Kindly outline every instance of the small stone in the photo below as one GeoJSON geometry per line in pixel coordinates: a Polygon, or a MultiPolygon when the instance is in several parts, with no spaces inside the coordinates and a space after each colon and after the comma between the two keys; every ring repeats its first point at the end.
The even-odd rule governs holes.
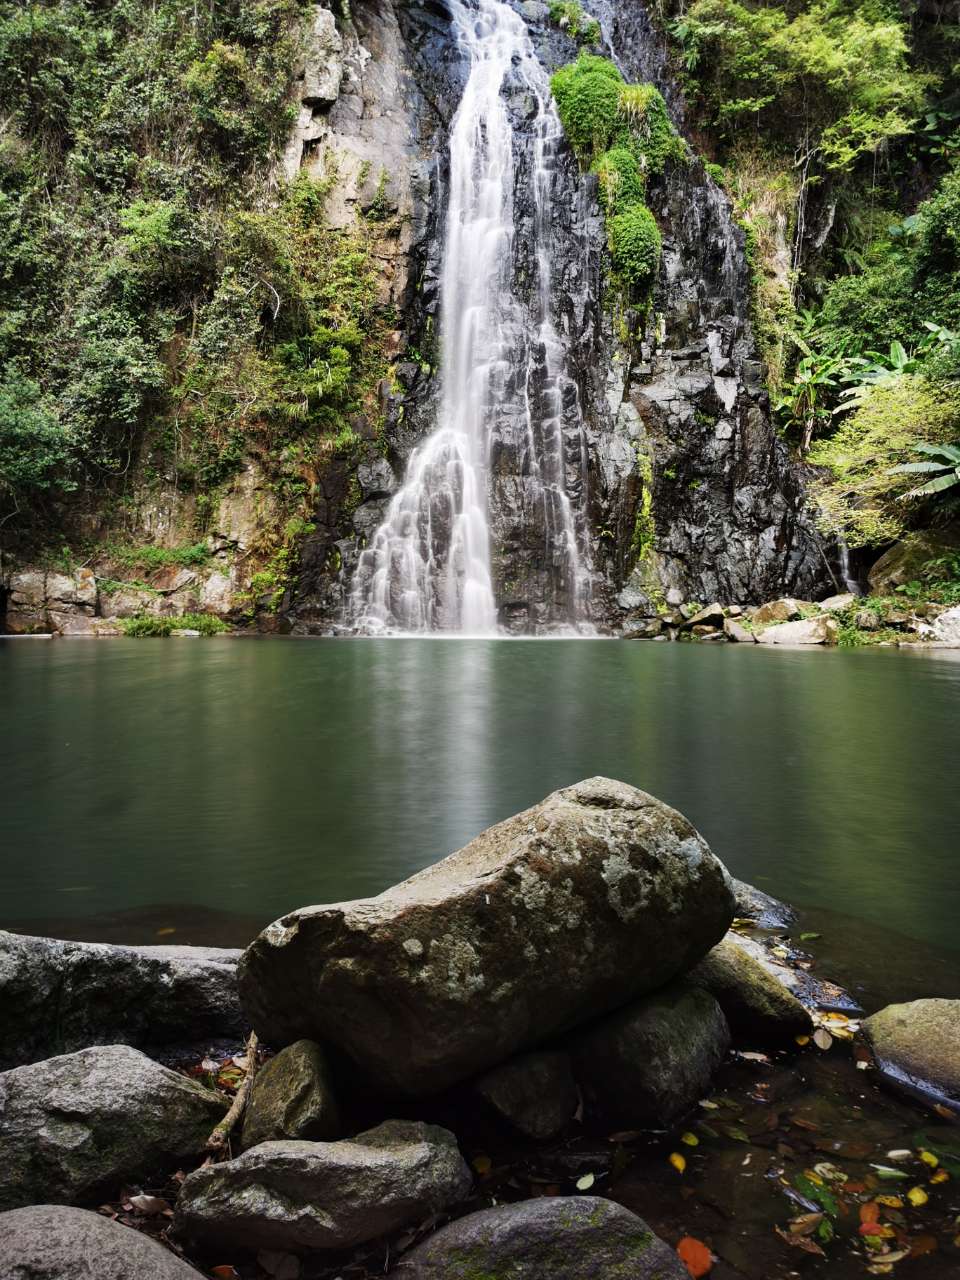
{"type": "Polygon", "coordinates": [[[335,1142],[276,1141],[264,1143],[229,1161],[196,1170],[184,1180],[176,1209],[175,1230],[178,1237],[203,1248],[220,1247],[287,1252],[348,1249],[450,1208],[468,1194],[472,1179],[453,1134],[442,1128],[417,1122],[389,1121],[351,1140],[335,1142]]]}
{"type": "Polygon", "coordinates": [[[340,1117],[334,1096],[329,1066],[322,1048],[310,1040],[301,1040],[283,1049],[260,1069],[252,1086],[243,1124],[242,1143],[246,1149],[264,1142],[285,1139],[328,1139],[340,1136],[340,1117]]]}
{"type": "Polygon", "coordinates": [[[673,1250],[655,1235],[643,1220],[616,1202],[594,1196],[544,1197],[480,1211],[459,1219],[440,1229],[403,1257],[391,1273],[388,1280],[494,1280],[503,1277],[512,1280],[680,1280],[689,1280],[689,1274],[673,1250]]]}
{"type": "Polygon", "coordinates": [[[523,1135],[536,1140],[548,1140],[560,1134],[574,1115],[578,1100],[577,1086],[573,1077],[569,1055],[561,1051],[540,1051],[518,1056],[482,1076],[474,1085],[477,1091],[502,1119],[523,1135]]]}

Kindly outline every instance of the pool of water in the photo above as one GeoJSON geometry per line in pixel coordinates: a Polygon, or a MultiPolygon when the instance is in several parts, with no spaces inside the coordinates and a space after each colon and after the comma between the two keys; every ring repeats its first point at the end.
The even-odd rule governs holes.
{"type": "Polygon", "coordinates": [[[955,764],[960,712],[960,654],[884,650],[831,652],[574,640],[218,640],[0,641],[0,924],[96,939],[243,942],[262,924],[296,906],[375,893],[465,843],[480,830],[581,777],[603,773],[640,786],[685,812],[735,874],[810,910],[838,964],[884,945],[885,989],[909,994],[914,974],[928,994],[958,994],[960,803],[955,764]]]}

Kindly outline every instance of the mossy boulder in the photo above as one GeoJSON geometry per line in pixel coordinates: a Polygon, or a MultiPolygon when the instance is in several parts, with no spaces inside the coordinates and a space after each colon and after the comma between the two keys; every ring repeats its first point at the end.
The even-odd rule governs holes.
{"type": "Polygon", "coordinates": [[[248,1148],[263,1142],[285,1139],[329,1139],[341,1136],[341,1122],[334,1094],[329,1065],[322,1047],[309,1040],[301,1040],[285,1048],[263,1066],[255,1078],[245,1113],[242,1135],[243,1147],[248,1148]]]}
{"type": "Polygon", "coordinates": [[[390,1280],[689,1280],[688,1273],[673,1250],[657,1237],[642,1219],[620,1205],[601,1197],[546,1197],[476,1212],[447,1225],[403,1257],[390,1274],[390,1280]]]}
{"type": "Polygon", "coordinates": [[[866,1019],[863,1024],[863,1031],[872,1049],[881,1072],[894,1084],[936,1100],[960,1112],[960,999],[928,998],[888,1006],[866,1019]]]}
{"type": "Polygon", "coordinates": [[[770,973],[765,969],[731,936],[718,943],[687,976],[688,981],[712,994],[723,1011],[736,1038],[751,1044],[774,1045],[789,1043],[799,1034],[809,1034],[813,1029],[810,1014],[800,1001],[770,973]]]}

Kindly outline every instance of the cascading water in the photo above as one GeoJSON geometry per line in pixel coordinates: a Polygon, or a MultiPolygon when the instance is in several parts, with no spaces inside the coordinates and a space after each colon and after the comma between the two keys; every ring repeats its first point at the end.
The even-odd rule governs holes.
{"type": "Polygon", "coordinates": [[[564,372],[565,349],[551,316],[551,176],[562,133],[547,81],[521,17],[500,0],[449,0],[454,35],[468,63],[468,79],[450,131],[450,182],[441,283],[441,391],[436,430],[411,454],[404,485],[391,500],[383,522],[360,557],[351,588],[350,611],[353,625],[362,630],[494,632],[498,622],[491,551],[491,454],[495,444],[500,459],[510,459],[523,519],[537,530],[555,589],[546,611],[550,623],[579,624],[590,601],[591,579],[585,547],[586,445],[575,386],[564,372]],[[520,288],[514,258],[514,188],[518,175],[531,186],[535,287],[520,288]],[[522,139],[517,136],[504,91],[510,81],[523,93],[529,115],[522,139]]]}

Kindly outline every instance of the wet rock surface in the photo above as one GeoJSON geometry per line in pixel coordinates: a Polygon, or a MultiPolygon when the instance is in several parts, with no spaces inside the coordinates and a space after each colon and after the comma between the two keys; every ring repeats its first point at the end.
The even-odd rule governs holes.
{"type": "Polygon", "coordinates": [[[645,1280],[689,1280],[689,1275],[673,1251],[657,1238],[641,1218],[610,1200],[587,1196],[570,1199],[543,1198],[474,1213],[446,1226],[402,1258],[391,1274],[392,1280],[474,1280],[478,1277],[510,1276],[511,1280],[645,1280]]]}
{"type": "Polygon", "coordinates": [[[295,1141],[268,1142],[253,1148],[238,1158],[194,1172],[185,1180],[177,1206],[175,1229],[179,1237],[203,1248],[227,1245],[246,1250],[271,1249],[285,1251],[345,1249],[376,1238],[445,1209],[467,1196],[472,1178],[460,1154],[455,1136],[441,1127],[406,1121],[389,1121],[350,1140],[331,1143],[295,1141]]]}
{"type": "Polygon", "coordinates": [[[58,1205],[38,1205],[0,1213],[0,1280],[201,1280],[202,1273],[147,1236],[90,1211],[58,1205]]]}
{"type": "Polygon", "coordinates": [[[91,1045],[124,1043],[144,1047],[180,1045],[205,1038],[241,1037],[245,1028],[236,985],[236,967],[241,951],[214,948],[169,946],[128,947],[31,937],[0,931],[0,1067],[7,1068],[91,1045]]]}
{"type": "Polygon", "coordinates": [[[534,1140],[547,1140],[560,1134],[571,1120],[576,1110],[579,1096],[568,1053],[554,1050],[519,1055],[482,1076],[475,1084],[476,1091],[500,1118],[518,1132],[534,1140]]]}
{"type": "Polygon", "coordinates": [[[891,1082],[942,1101],[960,1113],[960,1000],[931,998],[888,1006],[863,1021],[863,1031],[881,1069],[891,1082]]]}
{"type": "Polygon", "coordinates": [[[243,1006],[264,1041],[279,1046],[307,1036],[338,1046],[382,1089],[413,1095],[432,1093],[665,982],[689,968],[724,934],[734,915],[725,869],[684,817],[639,789],[598,777],[554,793],[540,804],[487,830],[463,849],[374,899],[301,909],[270,925],[245,952],[239,969],[243,1006]]]}
{"type": "Polygon", "coordinates": [[[320,1046],[308,1040],[301,1040],[285,1048],[261,1068],[256,1077],[247,1102],[242,1133],[243,1147],[249,1148],[264,1142],[285,1139],[329,1139],[341,1136],[341,1122],[326,1056],[320,1046]]]}
{"type": "Polygon", "coordinates": [[[695,1106],[725,1056],[730,1043],[730,1029],[716,999],[707,991],[680,981],[607,1016],[574,1041],[574,1070],[584,1094],[587,1111],[597,1120],[617,1128],[664,1127],[695,1106]]]}
{"type": "Polygon", "coordinates": [[[42,1202],[84,1201],[109,1184],[163,1167],[166,1162],[196,1156],[227,1107],[219,1095],[154,1062],[132,1047],[116,1045],[83,1050],[0,1074],[0,1210],[42,1202]]]}
{"type": "Polygon", "coordinates": [[[797,919],[797,912],[789,905],[746,882],[732,877],[731,884],[735,897],[738,916],[752,920],[759,927],[765,929],[775,929],[786,928],[795,923],[797,919]]]}
{"type": "Polygon", "coordinates": [[[788,1044],[797,1036],[812,1033],[812,1023],[808,1010],[786,987],[736,942],[725,938],[686,975],[687,981],[706,990],[717,1000],[736,1038],[744,1043],[769,1045],[788,1044]]]}

